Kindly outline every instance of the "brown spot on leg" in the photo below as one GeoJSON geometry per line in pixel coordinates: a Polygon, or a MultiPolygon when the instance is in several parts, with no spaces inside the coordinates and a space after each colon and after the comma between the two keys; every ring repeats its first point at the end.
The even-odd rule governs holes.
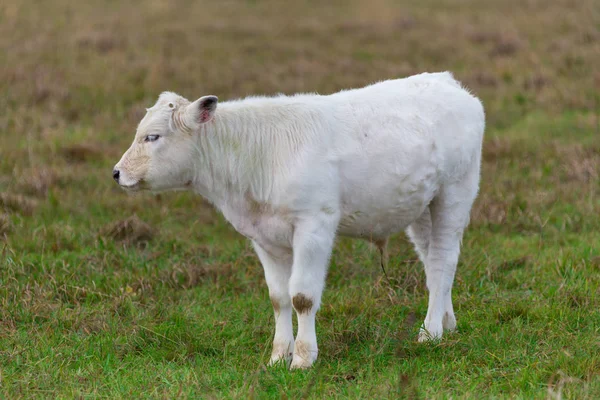
{"type": "Polygon", "coordinates": [[[280,305],[279,303],[275,298],[271,297],[270,299],[275,313],[279,313],[280,309],[280,305]]]}
{"type": "Polygon", "coordinates": [[[313,301],[305,296],[304,294],[300,293],[298,293],[293,297],[292,302],[294,307],[298,314],[307,313],[311,310],[313,305],[313,301]]]}

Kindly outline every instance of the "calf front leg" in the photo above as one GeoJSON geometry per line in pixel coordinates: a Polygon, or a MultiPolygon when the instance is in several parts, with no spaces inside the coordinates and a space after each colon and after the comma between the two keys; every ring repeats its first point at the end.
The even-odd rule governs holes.
{"type": "Polygon", "coordinates": [[[294,349],[294,341],[292,321],[292,307],[291,298],[289,294],[289,280],[291,275],[292,263],[292,257],[281,259],[275,259],[255,242],[253,242],[254,247],[263,267],[271,301],[273,306],[275,321],[275,331],[272,352],[270,359],[269,365],[273,365],[282,361],[288,363],[292,360],[292,356],[294,349]]]}
{"type": "Polygon", "coordinates": [[[290,295],[298,320],[298,329],[291,368],[309,368],[317,358],[318,350],[315,326],[316,314],[320,306],[321,298],[324,287],[327,268],[333,245],[337,223],[340,218],[336,215],[329,214],[298,223],[295,228],[293,246],[294,254],[292,272],[290,283],[290,295]]]}

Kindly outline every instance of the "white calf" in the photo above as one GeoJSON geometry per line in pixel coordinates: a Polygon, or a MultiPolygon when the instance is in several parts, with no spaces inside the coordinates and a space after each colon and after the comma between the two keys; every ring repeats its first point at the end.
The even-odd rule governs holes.
{"type": "Polygon", "coordinates": [[[114,169],[113,176],[121,186],[129,190],[191,189],[209,199],[238,231],[252,240],[263,266],[275,315],[276,323],[271,363],[292,358],[291,368],[308,368],[317,358],[315,316],[319,308],[329,259],[336,234],[384,243],[390,235],[406,229],[425,268],[429,295],[429,306],[419,340],[441,337],[444,329],[455,329],[456,323],[450,296],[463,232],[468,223],[471,207],[478,190],[482,141],[485,122],[482,104],[459,85],[449,73],[434,73],[381,82],[361,89],[343,91],[329,96],[307,95],[250,98],[217,104],[216,96],[205,96],[192,103],[173,93],[163,93],[139,124],[135,140],[114,169]],[[292,327],[292,306],[298,316],[298,330],[295,340],[292,327]]]}

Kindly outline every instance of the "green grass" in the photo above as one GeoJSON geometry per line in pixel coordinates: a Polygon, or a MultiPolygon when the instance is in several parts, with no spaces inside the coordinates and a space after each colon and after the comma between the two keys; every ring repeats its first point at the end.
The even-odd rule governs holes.
{"type": "Polygon", "coordinates": [[[7,398],[504,398],[600,398],[600,74],[600,15],[594,1],[538,3],[515,1],[409,1],[329,2],[228,1],[224,2],[159,1],[138,5],[97,0],[76,5],[66,0],[37,1],[4,1],[0,7],[0,208],[0,397],[7,398]],[[482,186],[465,239],[453,295],[459,330],[435,344],[418,344],[415,338],[428,306],[423,271],[403,234],[390,241],[389,281],[382,276],[377,251],[360,241],[340,240],[336,245],[317,326],[320,354],[312,371],[264,368],[270,352],[273,316],[260,265],[249,244],[200,198],[187,193],[126,195],[111,180],[111,169],[132,140],[136,123],[162,90],[174,90],[190,98],[213,93],[224,99],[259,93],[314,91],[325,93],[413,73],[450,69],[485,102],[488,124],[484,149],[482,186]]]}

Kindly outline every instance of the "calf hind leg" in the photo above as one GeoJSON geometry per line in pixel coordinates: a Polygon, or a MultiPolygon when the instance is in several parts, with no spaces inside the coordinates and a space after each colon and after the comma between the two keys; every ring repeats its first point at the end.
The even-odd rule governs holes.
{"type": "MultiPolygon", "coordinates": [[[[432,229],[431,212],[428,205],[420,217],[409,226],[406,232],[413,244],[420,260],[423,264],[427,275],[427,260],[429,249],[432,229]]],[[[446,295],[445,308],[445,312],[442,321],[443,329],[453,331],[456,326],[456,320],[454,314],[451,296],[451,291],[446,295]]]]}
{"type": "Polygon", "coordinates": [[[456,325],[451,296],[452,287],[460,251],[460,246],[464,230],[468,223],[471,206],[476,193],[460,184],[443,189],[430,205],[431,223],[431,234],[425,262],[426,280],[429,293],[428,309],[423,328],[419,336],[419,341],[441,338],[444,329],[454,330],[456,325]]]}

